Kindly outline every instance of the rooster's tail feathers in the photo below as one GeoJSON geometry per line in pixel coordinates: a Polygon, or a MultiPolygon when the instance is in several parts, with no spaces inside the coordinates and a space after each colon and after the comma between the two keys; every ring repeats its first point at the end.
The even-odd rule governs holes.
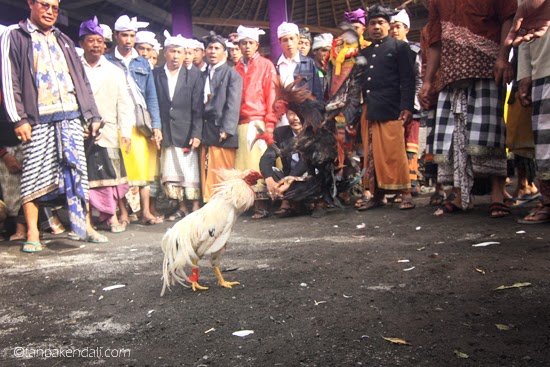
{"type": "Polygon", "coordinates": [[[166,288],[170,289],[170,286],[178,283],[186,287],[185,282],[191,282],[183,270],[186,265],[192,266],[192,260],[198,260],[198,259],[191,246],[187,246],[185,243],[185,237],[181,228],[179,228],[178,223],[167,231],[162,240],[161,246],[164,254],[163,267],[163,277],[162,275],[163,285],[161,295],[162,297],[164,295],[166,288]]]}

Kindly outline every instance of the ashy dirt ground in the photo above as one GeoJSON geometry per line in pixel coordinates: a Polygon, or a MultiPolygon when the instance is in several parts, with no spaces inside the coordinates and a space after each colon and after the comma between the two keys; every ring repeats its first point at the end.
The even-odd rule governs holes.
{"type": "Polygon", "coordinates": [[[322,219],[306,217],[252,221],[243,216],[237,223],[222,265],[226,279],[243,283],[233,289],[219,289],[207,260],[201,262],[201,283],[212,287],[202,293],[178,286],[160,298],[162,255],[159,242],[169,223],[156,226],[132,225],[130,232],[110,236],[111,242],[105,245],[82,244],[63,237],[47,236],[47,250],[30,256],[19,251],[20,243],[0,243],[0,366],[437,366],[550,366],[550,225],[524,226],[515,222],[527,209],[516,210],[511,218],[489,219],[486,202],[468,213],[441,218],[432,216],[433,209],[426,206],[427,198],[421,198],[417,209],[403,212],[391,205],[360,214],[351,208],[331,211],[322,219]],[[411,345],[395,345],[382,337],[403,339],[411,345]],[[251,329],[254,333],[242,338],[231,333],[251,329]],[[530,286],[496,290],[517,283],[530,283],[530,286]],[[483,247],[471,246],[486,241],[499,242],[483,247]],[[106,291],[102,288],[119,284],[126,287],[106,291]]]}

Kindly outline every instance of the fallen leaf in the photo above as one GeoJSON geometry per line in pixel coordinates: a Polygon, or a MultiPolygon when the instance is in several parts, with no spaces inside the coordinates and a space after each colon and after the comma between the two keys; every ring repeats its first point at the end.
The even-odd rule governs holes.
{"type": "Polygon", "coordinates": [[[495,324],[495,326],[496,326],[498,330],[506,331],[512,329],[508,326],[503,324],[495,324]]]}
{"type": "Polygon", "coordinates": [[[384,337],[382,338],[394,344],[403,345],[411,345],[410,343],[402,339],[396,338],[384,337]]]}
{"type": "Polygon", "coordinates": [[[254,333],[254,331],[252,330],[239,330],[241,331],[236,331],[232,333],[232,335],[241,337],[245,337],[254,333]]]}
{"type": "Polygon", "coordinates": [[[528,282],[525,282],[521,283],[514,283],[513,285],[509,286],[505,286],[503,285],[496,288],[496,290],[501,290],[515,288],[528,287],[532,285],[532,284],[528,282]]]}
{"type": "Polygon", "coordinates": [[[490,242],[484,242],[472,245],[472,247],[483,247],[488,246],[494,244],[500,244],[500,242],[488,241],[490,242]]]}
{"type": "Polygon", "coordinates": [[[475,270],[479,273],[483,274],[484,275],[486,274],[485,270],[484,270],[480,268],[475,268],[475,270]]]}
{"type": "Polygon", "coordinates": [[[469,358],[469,355],[465,353],[461,352],[457,350],[454,350],[454,354],[459,358],[461,358],[465,359],[469,358]]]}
{"type": "Polygon", "coordinates": [[[414,265],[413,267],[407,268],[402,270],[405,271],[410,271],[416,268],[415,267],[414,265]]]}

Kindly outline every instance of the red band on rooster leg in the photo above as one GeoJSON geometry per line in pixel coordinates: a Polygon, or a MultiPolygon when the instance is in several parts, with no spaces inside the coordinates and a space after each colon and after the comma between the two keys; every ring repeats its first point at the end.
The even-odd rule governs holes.
{"type": "Polygon", "coordinates": [[[192,275],[188,277],[191,282],[198,282],[199,276],[198,272],[198,268],[193,268],[192,271],[192,275]]]}

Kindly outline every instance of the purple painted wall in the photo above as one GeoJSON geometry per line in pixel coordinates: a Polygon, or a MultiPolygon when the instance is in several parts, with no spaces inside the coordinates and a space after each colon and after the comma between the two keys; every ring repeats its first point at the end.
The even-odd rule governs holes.
{"type": "Polygon", "coordinates": [[[192,5],[191,0],[171,0],[172,20],[172,34],[175,35],[180,34],[184,37],[188,38],[192,38],[192,5]]]}
{"type": "Polygon", "coordinates": [[[288,15],[287,0],[268,0],[268,8],[270,32],[271,59],[275,62],[282,52],[282,50],[279,44],[277,34],[277,29],[280,24],[285,21],[288,21],[288,15]]]}

